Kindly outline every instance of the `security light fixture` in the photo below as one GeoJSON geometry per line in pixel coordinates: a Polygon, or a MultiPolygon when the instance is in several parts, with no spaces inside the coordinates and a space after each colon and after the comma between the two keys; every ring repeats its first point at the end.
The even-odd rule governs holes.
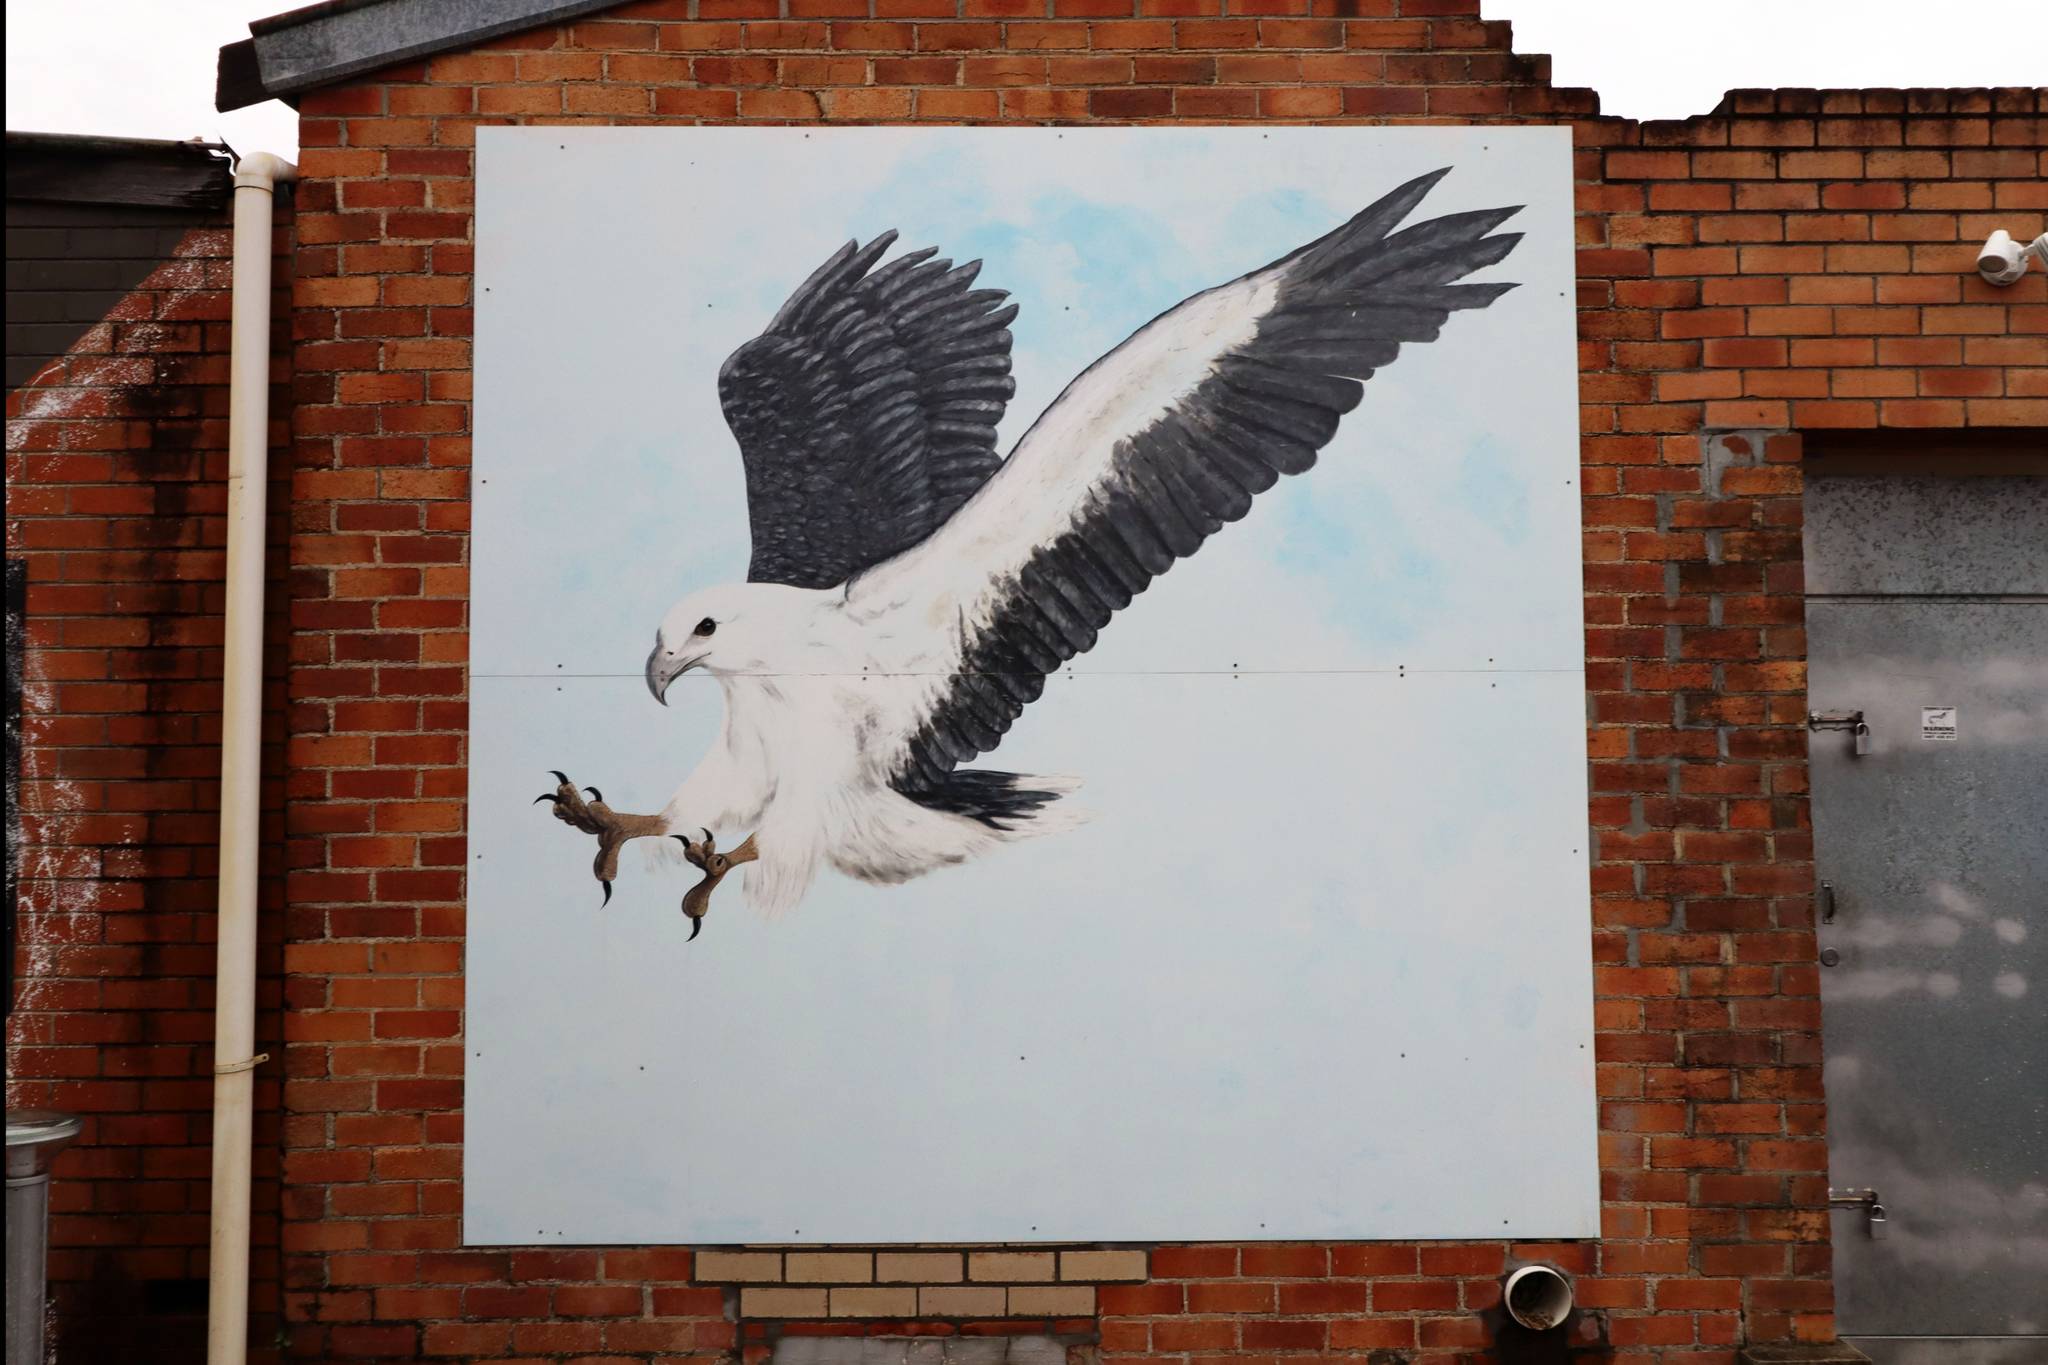
{"type": "Polygon", "coordinates": [[[2048,233],[2041,234],[2023,248],[2007,232],[2001,229],[1992,232],[1978,254],[1977,271],[1987,283],[2001,287],[2012,285],[2021,279],[2026,272],[2029,256],[2048,271],[2048,233]]]}

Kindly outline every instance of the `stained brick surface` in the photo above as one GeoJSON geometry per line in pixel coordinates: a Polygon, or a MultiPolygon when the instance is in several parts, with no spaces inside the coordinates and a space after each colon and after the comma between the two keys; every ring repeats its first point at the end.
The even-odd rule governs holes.
{"type": "MultiPolygon", "coordinates": [[[[7,553],[27,564],[16,1008],[8,1019],[7,1102],[75,1111],[86,1120],[80,1143],[61,1158],[52,1197],[50,1276],[61,1322],[55,1339],[63,1359],[181,1358],[203,1348],[208,1194],[225,494],[230,242],[224,221],[180,227],[203,215],[69,209],[9,218],[58,225],[64,238],[35,247],[35,266],[57,261],[90,267],[65,274],[24,270],[27,295],[65,313],[88,301],[105,317],[70,328],[67,349],[7,395],[7,553]],[[109,279],[134,286],[107,299],[109,279]]],[[[286,389],[274,390],[273,597],[267,725],[260,1045],[277,1054],[280,946],[285,936],[282,877],[286,389]]],[[[257,1073],[255,1294],[258,1332],[274,1333],[278,1307],[279,1080],[275,1065],[257,1073]]],[[[274,376],[288,373],[287,296],[279,292],[274,376]]]]}
{"type": "MultiPolygon", "coordinates": [[[[1728,1362],[1739,1340],[1825,1340],[1833,1335],[1805,760],[1799,431],[2048,427],[2048,280],[1993,291],[1970,268],[1991,227],[2035,233],[2048,206],[2042,91],[1736,92],[1710,117],[1650,126],[1600,118],[1463,0],[1275,0],[1254,13],[1206,0],[655,0],[374,75],[305,97],[294,290],[287,813],[284,1014],[281,1229],[289,1358],[762,1359],[781,1335],[1049,1331],[1124,1360],[1461,1359],[1484,1351],[1497,1325],[1497,1277],[1511,1258],[1553,1259],[1579,1278],[1577,1344],[1622,1361],[1728,1362]],[[1589,738],[1603,1236],[1585,1243],[1170,1246],[1102,1254],[932,1248],[914,1270],[907,1249],[788,1250],[463,1249],[459,1246],[469,389],[474,127],[487,122],[1256,120],[1568,122],[1576,141],[1589,738]]],[[[119,756],[108,715],[151,726],[176,710],[101,667],[96,646],[38,626],[37,668],[87,670],[55,695],[47,725],[119,756]]],[[[137,1115],[126,1156],[190,1153],[204,1050],[169,1053],[163,1081],[106,1080],[103,1105],[137,1115]]],[[[74,610],[70,572],[97,571],[119,510],[49,500],[10,516],[10,534],[88,538],[46,557],[34,611],[47,622],[74,610]]],[[[98,859],[140,857],[137,818],[87,826],[92,855],[37,866],[30,893],[126,897],[178,872],[110,873],[98,859]]],[[[82,1044],[119,1016],[93,967],[53,975],[30,947],[43,1002],[17,1025],[20,1052],[60,1028],[82,1044]]],[[[120,958],[139,991],[179,978],[179,1008],[198,1003],[209,955],[120,958]]],[[[174,943],[205,939],[205,861],[193,850],[189,875],[174,943]]],[[[118,486],[106,455],[31,436],[82,483],[118,486]]],[[[66,1238],[122,1236],[104,1221],[64,1225],[66,1238]]],[[[196,694],[182,703],[195,743],[207,724],[196,694]]],[[[115,1161],[108,1143],[73,1163],[115,1161]]]]}

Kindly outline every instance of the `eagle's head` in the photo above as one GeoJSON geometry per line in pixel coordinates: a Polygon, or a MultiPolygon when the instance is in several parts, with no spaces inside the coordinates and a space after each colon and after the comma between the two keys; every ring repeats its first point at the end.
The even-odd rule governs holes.
{"type": "Polygon", "coordinates": [[[743,583],[722,585],[692,593],[673,606],[664,617],[645,668],[646,683],[656,700],[665,702],[667,686],[681,673],[700,667],[717,676],[783,671],[790,642],[803,637],[793,632],[796,590],[773,584],[743,583]]]}

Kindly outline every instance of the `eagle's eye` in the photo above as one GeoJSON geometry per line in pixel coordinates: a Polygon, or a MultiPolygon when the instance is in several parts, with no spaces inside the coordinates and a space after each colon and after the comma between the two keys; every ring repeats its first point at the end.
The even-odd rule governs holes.
{"type": "Polygon", "coordinates": [[[706,617],[694,628],[693,635],[699,637],[707,637],[712,635],[716,628],[716,623],[712,618],[706,617]]]}

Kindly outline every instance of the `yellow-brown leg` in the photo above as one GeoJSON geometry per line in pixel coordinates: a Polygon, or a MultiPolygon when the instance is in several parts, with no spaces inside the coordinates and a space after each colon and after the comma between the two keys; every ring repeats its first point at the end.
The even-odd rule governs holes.
{"type": "Polygon", "coordinates": [[[591,795],[589,802],[565,775],[557,771],[552,773],[559,780],[556,790],[536,798],[535,803],[545,801],[553,803],[555,817],[574,828],[597,837],[599,844],[592,871],[603,887],[603,904],[608,904],[617,872],[619,852],[628,839],[664,834],[665,825],[661,817],[612,811],[596,788],[585,788],[591,795]]]}
{"type": "Polygon", "coordinates": [[[682,903],[683,912],[692,920],[691,941],[698,935],[708,911],[712,893],[733,867],[756,860],[759,856],[753,835],[749,836],[728,855],[716,851],[715,837],[705,829],[702,842],[694,842],[681,835],[672,836],[683,844],[685,858],[705,873],[701,881],[687,892],[682,903]]]}

